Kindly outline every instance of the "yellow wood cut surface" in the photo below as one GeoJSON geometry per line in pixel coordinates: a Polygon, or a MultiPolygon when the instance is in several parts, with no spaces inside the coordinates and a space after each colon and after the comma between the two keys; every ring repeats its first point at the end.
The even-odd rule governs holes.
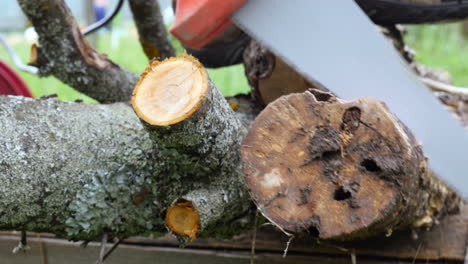
{"type": "Polygon", "coordinates": [[[189,236],[190,240],[194,240],[199,229],[199,216],[196,210],[192,206],[191,202],[181,202],[177,203],[168,209],[166,216],[166,223],[169,228],[176,234],[184,236],[189,236]]]}
{"type": "Polygon", "coordinates": [[[162,126],[174,124],[186,119],[197,110],[205,98],[207,90],[207,74],[199,62],[193,57],[186,55],[167,59],[161,62],[155,61],[150,64],[142,75],[134,91],[132,99],[132,104],[138,116],[149,124],[162,126]]]}

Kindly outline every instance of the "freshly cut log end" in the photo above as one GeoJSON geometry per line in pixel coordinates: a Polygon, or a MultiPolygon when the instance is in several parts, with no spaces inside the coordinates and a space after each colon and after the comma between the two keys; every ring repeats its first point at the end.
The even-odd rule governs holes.
{"type": "Polygon", "coordinates": [[[440,214],[445,203],[454,193],[428,173],[427,163],[420,146],[411,133],[388,109],[384,103],[371,98],[366,98],[349,102],[343,101],[329,94],[314,90],[315,96],[310,92],[285,96],[268,105],[256,119],[242,145],[241,150],[245,180],[252,197],[260,210],[270,221],[285,231],[291,233],[309,233],[324,239],[348,239],[361,238],[386,232],[399,227],[411,225],[422,219],[428,219],[430,225],[433,218],[440,214]]]}
{"type": "Polygon", "coordinates": [[[206,72],[200,63],[193,56],[186,55],[170,58],[163,61],[154,61],[150,64],[142,75],[134,90],[132,100],[132,104],[135,111],[139,117],[149,124],[160,126],[165,126],[174,124],[186,119],[198,109],[206,97],[208,81],[206,72]]]}
{"type": "Polygon", "coordinates": [[[196,237],[197,232],[198,234],[199,228],[199,216],[197,211],[193,207],[191,202],[187,201],[181,201],[176,203],[168,209],[166,216],[166,224],[171,231],[176,234],[182,236],[187,236],[192,242],[196,237]]]}

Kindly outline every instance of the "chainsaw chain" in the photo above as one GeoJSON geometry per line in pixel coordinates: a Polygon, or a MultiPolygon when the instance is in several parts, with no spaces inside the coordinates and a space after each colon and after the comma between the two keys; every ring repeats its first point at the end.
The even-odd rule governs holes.
{"type": "Polygon", "coordinates": [[[405,24],[416,24],[431,23],[458,20],[468,18],[468,0],[455,0],[441,1],[434,3],[427,3],[404,0],[355,0],[357,4],[361,7],[374,23],[382,25],[405,24]]]}

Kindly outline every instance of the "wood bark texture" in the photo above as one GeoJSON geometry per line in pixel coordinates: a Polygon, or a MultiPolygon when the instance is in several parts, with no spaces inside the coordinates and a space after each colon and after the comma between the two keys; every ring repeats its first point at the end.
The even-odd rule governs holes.
{"type": "Polygon", "coordinates": [[[99,240],[104,233],[121,238],[149,232],[166,233],[165,218],[167,209],[180,200],[186,199],[192,203],[200,217],[200,232],[195,236],[228,237],[246,230],[253,225],[253,207],[240,178],[239,144],[245,131],[226,102],[217,91],[210,91],[203,110],[212,119],[204,120],[201,112],[187,123],[159,129],[162,133],[159,137],[154,129],[149,134],[127,104],[93,105],[58,101],[54,99],[32,99],[9,96],[0,98],[0,131],[5,134],[0,140],[0,226],[0,230],[22,230],[51,233],[73,240],[99,240]],[[213,122],[217,126],[212,128],[209,122],[213,122]],[[199,156],[189,150],[198,151],[199,156]],[[215,104],[213,109],[207,104],[215,104]],[[182,151],[179,146],[187,146],[182,151]]]}
{"type": "Polygon", "coordinates": [[[159,171],[157,181],[166,183],[169,187],[158,195],[172,202],[174,206],[168,211],[167,224],[175,234],[193,239],[198,230],[207,234],[213,226],[223,226],[226,233],[236,233],[238,228],[234,225],[243,225],[246,220],[232,221],[241,215],[246,215],[252,206],[241,177],[241,169],[239,148],[246,130],[208,76],[205,70],[194,57],[185,55],[161,61],[153,61],[142,75],[135,89],[132,104],[154,141],[160,147],[155,161],[158,167],[165,168],[159,171]],[[179,212],[188,221],[175,222],[179,212]],[[163,99],[147,100],[148,95],[163,99]],[[164,78],[157,78],[164,72],[164,78]],[[152,111],[145,109],[151,105],[152,111]],[[192,228],[185,228],[186,224],[192,228]],[[179,230],[180,225],[185,227],[179,230]]]}
{"type": "Polygon", "coordinates": [[[341,240],[362,238],[383,233],[391,234],[393,230],[407,227],[432,226],[441,216],[458,211],[461,199],[456,193],[440,181],[430,170],[420,145],[405,125],[400,122],[383,103],[369,97],[350,102],[343,101],[329,94],[313,90],[305,93],[284,96],[267,106],[255,120],[241,148],[245,179],[253,199],[265,217],[288,233],[309,233],[320,238],[341,240]]]}
{"type": "Polygon", "coordinates": [[[63,0],[17,0],[25,14],[32,23],[39,36],[39,45],[37,55],[42,56],[35,61],[41,76],[47,76],[52,75],[81,92],[101,102],[111,102],[128,101],[131,97],[131,92],[137,80],[137,76],[120,67],[95,50],[82,35],[79,28],[70,11],[63,0]]]}
{"type": "Polygon", "coordinates": [[[154,195],[149,195],[138,204],[131,201],[144,191],[154,185],[153,168],[154,145],[130,107],[124,104],[104,105],[90,105],[58,101],[54,99],[32,99],[8,96],[0,98],[0,130],[2,134],[0,141],[0,230],[23,230],[53,233],[65,238],[90,240],[98,238],[105,232],[121,237],[138,234],[149,230],[164,231],[164,223],[159,216],[161,208],[154,205],[154,195]]]}
{"type": "Polygon", "coordinates": [[[129,0],[129,5],[132,12],[134,21],[138,30],[140,42],[144,52],[149,59],[164,59],[175,56],[175,50],[170,42],[170,40],[164,23],[159,4],[157,0],[129,0]]]}

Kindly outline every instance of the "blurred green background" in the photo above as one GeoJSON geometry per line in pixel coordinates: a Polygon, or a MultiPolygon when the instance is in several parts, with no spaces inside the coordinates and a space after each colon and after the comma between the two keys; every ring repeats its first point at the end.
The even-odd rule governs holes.
{"type": "MultiPolygon", "coordinates": [[[[425,65],[446,70],[451,74],[455,85],[468,87],[468,33],[464,33],[464,28],[462,23],[415,26],[408,26],[405,38],[406,43],[416,51],[416,60],[425,65]]],[[[143,71],[148,62],[139,44],[136,30],[132,23],[125,23],[120,22],[113,26],[112,31],[102,31],[93,38],[96,48],[102,53],[107,54],[110,59],[137,74],[143,71]]],[[[77,92],[53,77],[41,78],[31,74],[19,71],[15,69],[27,83],[35,97],[57,94],[59,99],[72,101],[78,99],[91,103],[95,101],[77,92]]],[[[240,93],[248,93],[250,89],[244,75],[244,70],[242,65],[209,70],[209,74],[217,86],[225,96],[231,96],[240,93]]],[[[8,41],[24,62],[29,61],[30,46],[24,38],[22,32],[11,32],[5,35],[8,41]]],[[[9,65],[13,65],[5,50],[0,46],[0,60],[6,61],[9,65]]],[[[172,37],[172,41],[177,49],[178,54],[183,53],[183,47],[172,37]]]]}

